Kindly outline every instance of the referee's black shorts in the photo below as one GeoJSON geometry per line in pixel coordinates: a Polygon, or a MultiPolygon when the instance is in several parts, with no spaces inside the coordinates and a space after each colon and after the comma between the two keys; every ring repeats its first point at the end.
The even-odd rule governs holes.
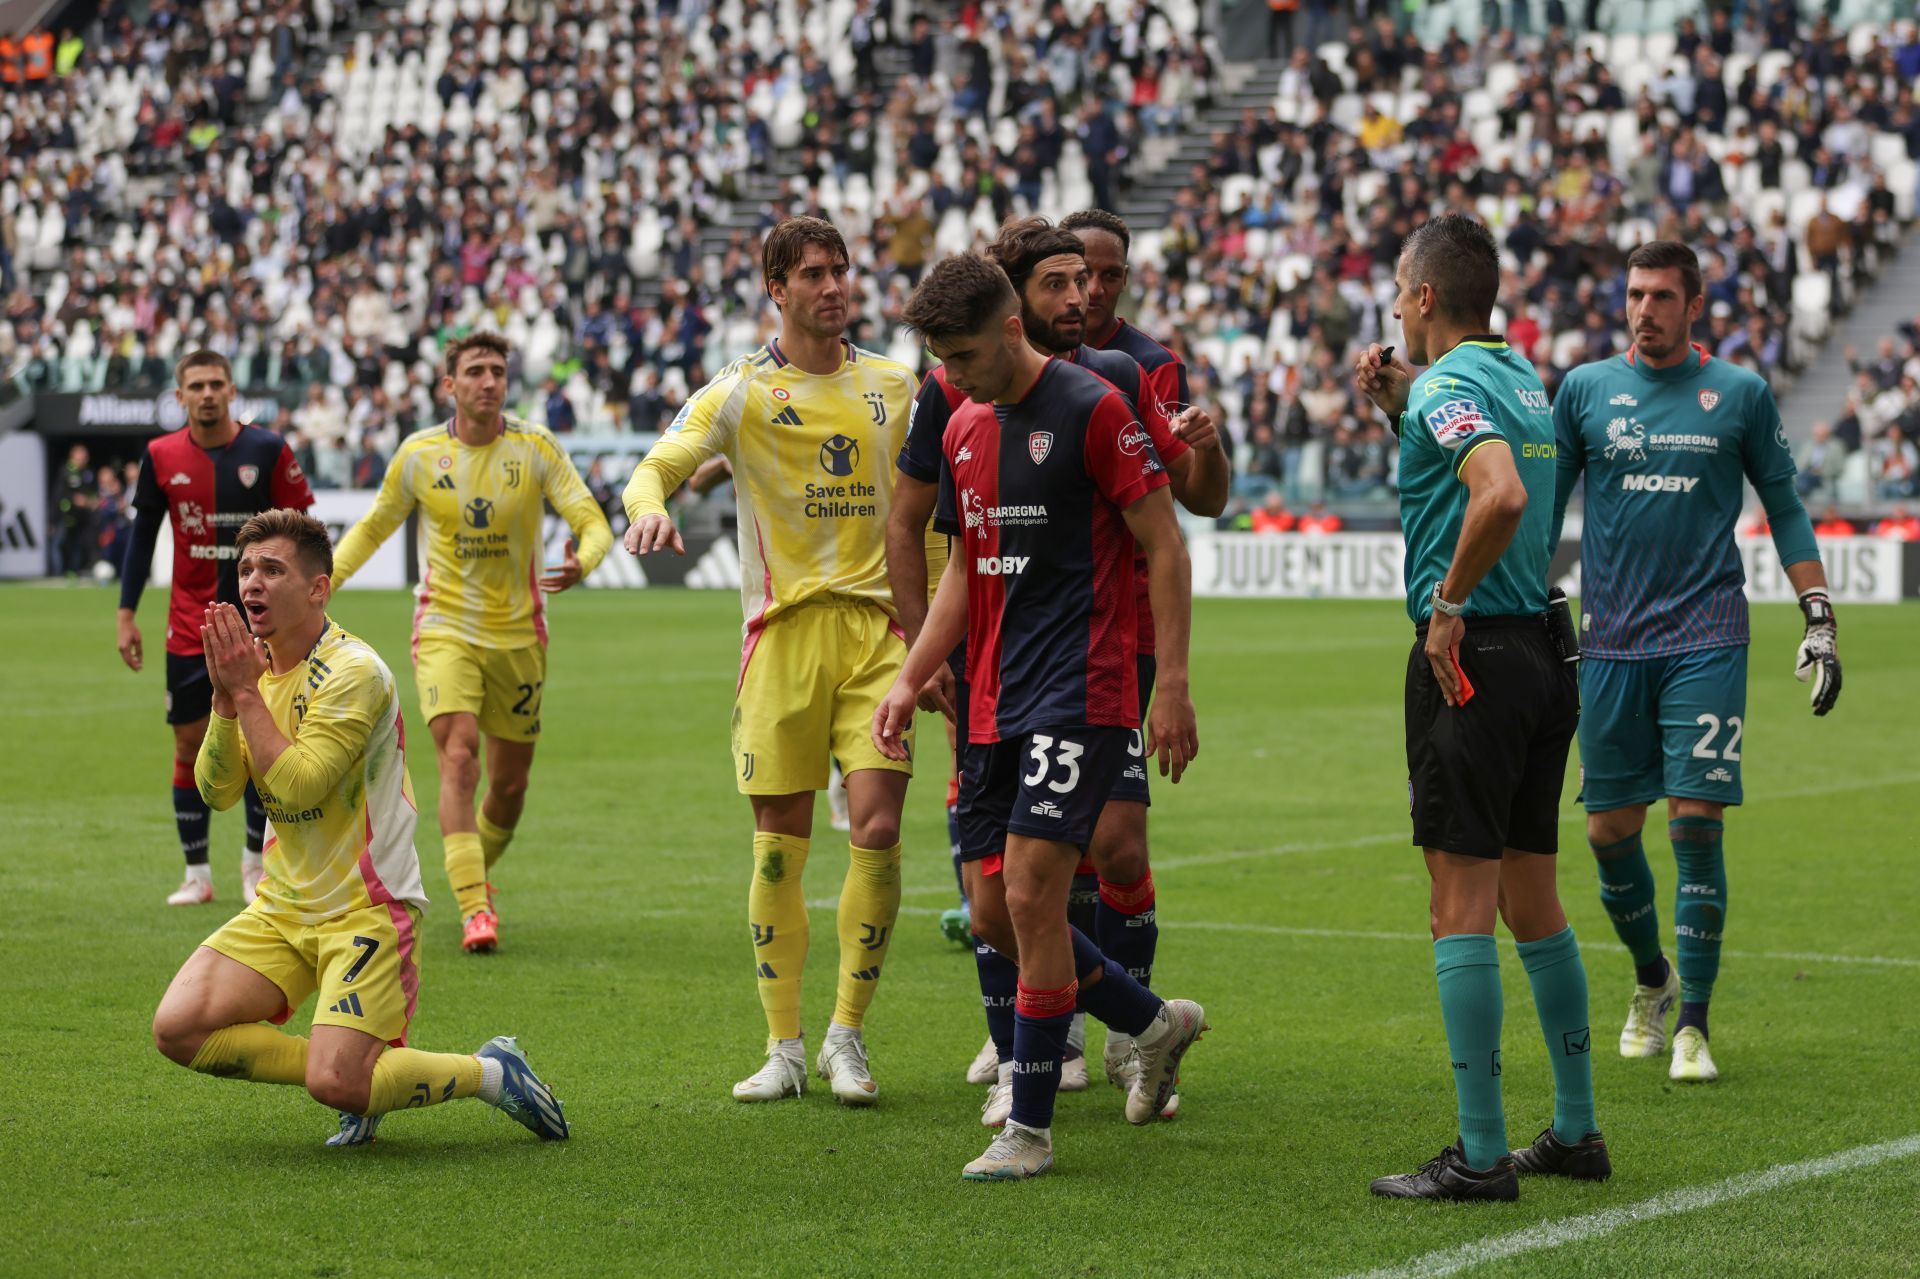
{"type": "Polygon", "coordinates": [[[1557,854],[1560,801],[1570,744],[1576,732],[1579,708],[1576,667],[1562,661],[1539,616],[1468,618],[1459,659],[1475,694],[1463,707],[1447,706],[1425,653],[1425,625],[1421,626],[1409,658],[1405,694],[1406,744],[1414,844],[1447,852],[1498,860],[1506,847],[1540,854],[1557,854]]]}

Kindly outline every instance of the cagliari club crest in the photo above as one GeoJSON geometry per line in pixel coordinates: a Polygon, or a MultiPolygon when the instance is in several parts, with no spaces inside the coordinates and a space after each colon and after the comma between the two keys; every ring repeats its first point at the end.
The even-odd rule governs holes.
{"type": "Polygon", "coordinates": [[[1031,458],[1036,465],[1044,461],[1049,454],[1054,437],[1052,432],[1032,432],[1029,437],[1029,449],[1031,458]]]}
{"type": "Polygon", "coordinates": [[[1717,390],[1710,388],[1703,388],[1698,393],[1698,400],[1701,407],[1704,411],[1712,411],[1720,401],[1721,397],[1717,390]]]}
{"type": "Polygon", "coordinates": [[[236,468],[236,474],[242,485],[247,488],[253,487],[259,477],[259,469],[257,465],[245,464],[236,468]]]}

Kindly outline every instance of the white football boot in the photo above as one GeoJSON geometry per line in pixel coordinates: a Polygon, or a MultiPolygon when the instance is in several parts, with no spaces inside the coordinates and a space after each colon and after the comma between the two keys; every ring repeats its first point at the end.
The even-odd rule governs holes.
{"type": "Polygon", "coordinates": [[[1690,1025],[1680,1029],[1674,1036],[1669,1078],[1676,1082],[1707,1083],[1718,1080],[1718,1072],[1709,1050],[1707,1037],[1696,1027],[1690,1025]]]}
{"type": "Polygon", "coordinates": [[[212,903],[216,899],[209,868],[203,864],[197,867],[188,867],[182,885],[167,897],[166,903],[171,906],[186,906],[212,903]],[[195,870],[204,872],[196,875],[195,870]]]}
{"type": "Polygon", "coordinates": [[[804,1093],[806,1081],[806,1066],[803,1039],[789,1040],[769,1040],[767,1063],[753,1075],[733,1085],[732,1094],[736,1100],[744,1102],[765,1102],[800,1096],[804,1093]]]}
{"type": "Polygon", "coordinates": [[[997,1050],[993,1040],[989,1037],[966,1071],[966,1083],[977,1085],[993,1083],[997,1078],[999,1062],[997,1050]]]}
{"type": "Polygon", "coordinates": [[[858,1030],[835,1027],[827,1036],[816,1061],[818,1075],[829,1082],[834,1095],[842,1104],[858,1106],[871,1105],[877,1098],[877,1084],[872,1078],[864,1042],[858,1030]]]}
{"type": "Polygon", "coordinates": [[[1637,985],[1619,1040],[1620,1054],[1627,1059],[1660,1056],[1668,1046],[1667,1017],[1679,1000],[1680,983],[1676,967],[1669,961],[1666,981],[1658,987],[1637,985]]]}
{"type": "Polygon", "coordinates": [[[1000,1181],[1025,1179],[1037,1176],[1048,1170],[1053,1163],[1050,1129],[1033,1129],[1008,1122],[980,1157],[966,1165],[963,1171],[963,1179],[973,1181],[1000,1181]]]}
{"type": "Polygon", "coordinates": [[[1168,1103],[1178,1079],[1181,1060],[1192,1045],[1209,1028],[1201,1004],[1188,1000],[1170,1000],[1164,1004],[1155,1024],[1137,1038],[1141,1073],[1127,1096],[1125,1112],[1129,1122],[1138,1125],[1169,1117],[1168,1103]]]}
{"type": "Polygon", "coordinates": [[[984,1126],[995,1128],[1003,1126],[1009,1119],[1012,1106],[1012,1062],[997,1068],[995,1081],[989,1089],[982,1107],[981,1121],[984,1126]]]}

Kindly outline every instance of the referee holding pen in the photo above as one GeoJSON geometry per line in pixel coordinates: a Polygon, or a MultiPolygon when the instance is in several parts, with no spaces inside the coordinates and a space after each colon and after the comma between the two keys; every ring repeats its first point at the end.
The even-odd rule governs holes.
{"type": "Polygon", "coordinates": [[[1529,362],[1488,329],[1499,286],[1497,245],[1481,223],[1451,215],[1433,219],[1408,237],[1397,266],[1395,315],[1403,322],[1408,360],[1428,367],[1420,375],[1375,344],[1356,360],[1355,386],[1389,416],[1399,436],[1405,586],[1416,635],[1406,676],[1405,721],[1414,843],[1422,846],[1430,875],[1435,971],[1458,1101],[1458,1140],[1415,1172],[1375,1179],[1372,1192],[1387,1197],[1451,1200],[1515,1200],[1520,1172],[1600,1180],[1611,1174],[1608,1152],[1594,1120],[1586,970],[1556,892],[1558,807],[1578,711],[1575,641],[1563,596],[1547,591],[1556,441],[1545,391],[1529,362]],[[1501,1094],[1502,993],[1494,931],[1496,911],[1512,933],[1529,977],[1555,1080],[1554,1121],[1528,1148],[1509,1153],[1501,1094]]]}

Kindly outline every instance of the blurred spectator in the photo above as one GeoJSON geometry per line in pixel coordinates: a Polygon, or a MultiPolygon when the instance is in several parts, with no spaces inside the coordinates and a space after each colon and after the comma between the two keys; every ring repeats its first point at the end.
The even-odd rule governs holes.
{"type": "Polygon", "coordinates": [[[1250,528],[1257,533],[1289,533],[1294,531],[1299,521],[1287,507],[1280,490],[1269,490],[1259,506],[1252,510],[1250,528]]]}
{"type": "Polygon", "coordinates": [[[549,429],[556,433],[565,433],[573,431],[577,424],[577,418],[571,402],[557,379],[549,377],[544,384],[544,404],[545,422],[549,429]]]}
{"type": "Polygon", "coordinates": [[[1832,424],[1820,419],[1812,424],[1810,439],[1801,444],[1796,457],[1797,474],[1796,484],[1804,499],[1824,490],[1830,492],[1844,468],[1847,452],[1845,444],[1834,435],[1832,424]]]}
{"type": "Polygon", "coordinates": [[[1903,503],[1897,506],[1873,528],[1873,534],[1878,537],[1904,541],[1920,541],[1920,517],[1911,514],[1903,503]]]}
{"type": "Polygon", "coordinates": [[[353,461],[350,487],[362,490],[379,488],[385,473],[386,460],[376,448],[371,437],[365,437],[353,461]]]}
{"type": "Polygon", "coordinates": [[[98,495],[94,515],[92,535],[93,555],[96,561],[105,561],[117,572],[125,557],[126,545],[131,529],[131,492],[126,486],[120,474],[110,466],[102,466],[97,473],[98,495]]]}
{"type": "Polygon", "coordinates": [[[1303,534],[1319,534],[1339,532],[1345,527],[1345,521],[1336,513],[1329,511],[1323,502],[1316,501],[1307,514],[1299,518],[1298,529],[1303,534]]]}
{"type": "Polygon", "coordinates": [[[1854,525],[1839,515],[1837,508],[1830,503],[1814,526],[1815,536],[1829,538],[1852,537],[1856,534],[1854,525]]]}
{"type": "Polygon", "coordinates": [[[89,450],[82,443],[70,447],[67,459],[54,476],[50,504],[51,512],[49,546],[51,553],[51,572],[53,576],[74,576],[89,570],[99,550],[94,537],[94,512],[99,503],[97,479],[91,466],[89,450]]]}
{"type": "Polygon", "coordinates": [[[1882,500],[1911,498],[1920,494],[1920,452],[1898,424],[1890,424],[1879,438],[1869,446],[1868,467],[1875,497],[1882,500]]]}

